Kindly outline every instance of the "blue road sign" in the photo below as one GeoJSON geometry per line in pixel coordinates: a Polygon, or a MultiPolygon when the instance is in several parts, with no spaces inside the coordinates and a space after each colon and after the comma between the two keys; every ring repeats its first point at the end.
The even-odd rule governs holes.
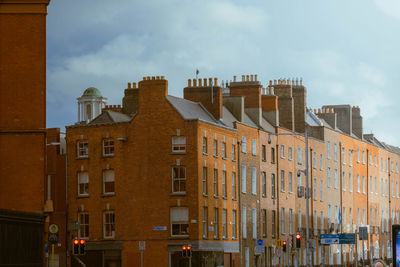
{"type": "Polygon", "coordinates": [[[326,245],[335,244],[339,244],[339,235],[320,235],[320,244],[326,245]]]}
{"type": "Polygon", "coordinates": [[[339,244],[355,244],[356,242],[356,234],[354,233],[349,233],[347,234],[339,234],[339,244]]]}
{"type": "Polygon", "coordinates": [[[258,247],[259,246],[263,246],[264,244],[264,240],[262,239],[258,239],[257,242],[258,247]]]}

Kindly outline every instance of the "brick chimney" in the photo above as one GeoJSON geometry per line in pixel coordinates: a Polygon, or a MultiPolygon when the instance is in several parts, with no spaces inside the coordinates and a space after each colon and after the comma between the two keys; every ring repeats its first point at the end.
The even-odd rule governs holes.
{"type": "Polygon", "coordinates": [[[300,77],[300,81],[292,79],[292,83],[289,79],[287,82],[292,84],[292,94],[294,102],[294,115],[295,131],[297,132],[301,132],[301,133],[305,132],[305,128],[306,108],[306,95],[307,91],[305,86],[304,86],[301,78],[300,77]]]}
{"type": "Polygon", "coordinates": [[[352,113],[352,107],[349,105],[325,105],[327,106],[322,106],[322,109],[332,109],[335,114],[336,114],[337,122],[337,126],[340,130],[349,135],[353,134],[352,133],[353,125],[352,127],[353,121],[352,123],[353,118],[352,113]]]}
{"type": "Polygon", "coordinates": [[[361,139],[363,138],[363,119],[360,113],[360,109],[359,106],[353,106],[352,109],[352,130],[353,134],[354,134],[361,139]]]}
{"type": "Polygon", "coordinates": [[[136,88],[136,83],[132,83],[132,87],[130,82],[129,84],[128,82],[128,86],[129,87],[124,90],[124,96],[122,102],[122,112],[125,114],[130,115],[137,112],[138,108],[139,94],[139,90],[140,89],[136,88]]]}
{"type": "Polygon", "coordinates": [[[293,131],[295,130],[294,104],[292,85],[286,79],[282,80],[280,79],[278,80],[270,81],[268,88],[273,91],[276,96],[278,96],[279,121],[280,126],[281,126],[293,131]]]}
{"type": "Polygon", "coordinates": [[[139,82],[138,95],[139,113],[142,109],[144,111],[151,110],[158,106],[162,106],[165,102],[168,91],[168,81],[162,76],[156,76],[158,77],[152,76],[153,77],[146,76],[148,77],[143,77],[143,80],[139,82]]]}
{"type": "Polygon", "coordinates": [[[267,88],[262,88],[261,104],[262,114],[265,119],[274,126],[279,126],[279,113],[278,102],[278,98],[274,93],[274,92],[273,88],[267,88]]]}
{"type": "Polygon", "coordinates": [[[244,122],[244,97],[242,96],[224,96],[223,100],[223,104],[232,114],[239,122],[244,122]]]}
{"type": "Polygon", "coordinates": [[[184,88],[184,98],[195,102],[199,102],[218,120],[222,118],[223,107],[222,104],[223,99],[222,98],[222,88],[218,84],[218,78],[211,79],[213,78],[206,78],[202,79],[188,79],[188,86],[184,88]]]}
{"type": "Polygon", "coordinates": [[[242,75],[242,81],[237,81],[235,75],[232,83],[231,81],[229,85],[230,92],[230,96],[244,96],[244,104],[245,110],[252,120],[256,122],[257,125],[261,126],[262,122],[261,96],[261,91],[262,87],[261,83],[257,79],[257,75],[242,75]]]}
{"type": "Polygon", "coordinates": [[[317,116],[322,119],[326,121],[333,129],[336,129],[337,125],[337,116],[335,112],[334,114],[334,109],[332,108],[323,108],[318,110],[317,116]]]}

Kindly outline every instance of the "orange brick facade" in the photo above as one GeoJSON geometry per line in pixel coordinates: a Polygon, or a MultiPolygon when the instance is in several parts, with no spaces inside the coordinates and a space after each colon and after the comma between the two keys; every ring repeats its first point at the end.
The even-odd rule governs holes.
{"type": "Polygon", "coordinates": [[[1,231],[0,246],[2,250],[0,257],[0,265],[15,264],[27,265],[32,264],[43,265],[44,251],[43,233],[46,226],[44,222],[45,217],[44,202],[45,197],[44,186],[46,171],[46,17],[49,0],[23,1],[4,0],[0,2],[0,91],[0,216],[1,231]],[[31,253],[16,253],[21,246],[31,253]]]}
{"type": "MultiPolygon", "coordinates": [[[[67,127],[69,217],[73,221],[79,221],[79,214],[88,214],[87,255],[79,258],[89,263],[115,264],[119,266],[140,266],[141,256],[139,241],[146,241],[146,248],[143,252],[144,263],[156,266],[188,266],[188,259],[182,257],[181,246],[189,243],[193,246],[192,266],[245,266],[254,263],[260,266],[306,264],[305,236],[306,226],[305,174],[305,135],[278,126],[270,127],[254,110],[278,112],[279,96],[272,95],[271,86],[268,92],[254,78],[243,83],[235,82],[230,96],[225,93],[221,100],[221,92],[227,89],[212,85],[189,80],[184,96],[209,108],[216,121],[208,122],[198,118],[190,119],[167,93],[167,81],[162,78],[145,77],[133,90],[137,90],[135,105],[110,110],[120,111],[126,109],[137,112],[128,122],[78,125],[67,127]],[[115,190],[111,195],[104,194],[104,173],[113,169],[115,190]],[[184,233],[176,237],[172,219],[177,209],[182,213],[184,233]],[[114,236],[105,237],[106,225],[105,213],[114,212],[114,236]],[[80,195],[78,177],[81,172],[88,173],[88,194],[80,195]],[[175,168],[185,171],[183,187],[176,192],[174,177],[175,168]],[[115,153],[110,157],[103,155],[104,140],[113,140],[115,153]],[[183,137],[185,141],[183,151],[173,151],[173,139],[183,137]],[[88,142],[88,157],[78,157],[80,141],[88,142]],[[287,241],[287,252],[278,257],[279,250],[276,246],[278,240],[287,241]],[[301,249],[291,248],[296,232],[302,235],[301,249]],[[259,239],[264,240],[265,248],[262,252],[254,250],[259,239]],[[235,115],[237,119],[230,127],[228,113],[235,115]],[[246,103],[246,95],[252,96],[246,103]],[[218,123],[219,118],[226,124],[218,123]]],[[[351,233],[358,230],[358,226],[369,225],[370,240],[365,243],[366,258],[390,258],[389,226],[398,219],[398,155],[392,147],[376,145],[370,137],[363,140],[340,131],[335,127],[308,125],[310,209],[309,214],[310,239],[318,240],[320,234],[351,233]],[[393,170],[380,169],[382,158],[394,163],[393,170]],[[377,179],[377,188],[375,193],[375,175],[377,179]],[[378,162],[375,168],[375,154],[378,162]]],[[[350,245],[319,246],[317,241],[316,247],[310,250],[314,265],[324,262],[330,265],[353,263],[363,252],[350,245]]],[[[69,240],[80,235],[79,231],[70,231],[69,240]]],[[[299,126],[294,117],[285,119],[299,126]]],[[[186,109],[195,102],[184,103],[186,109]]],[[[331,110],[327,110],[325,116],[331,116],[331,110]]],[[[294,110],[302,109],[293,105],[294,110]]]]}

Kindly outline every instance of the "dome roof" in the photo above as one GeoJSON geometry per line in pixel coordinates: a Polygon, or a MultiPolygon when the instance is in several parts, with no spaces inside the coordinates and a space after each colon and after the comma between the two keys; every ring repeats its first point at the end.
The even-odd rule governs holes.
{"type": "Polygon", "coordinates": [[[86,89],[83,94],[82,97],[102,97],[102,95],[99,89],[98,89],[94,87],[90,87],[86,89]]]}

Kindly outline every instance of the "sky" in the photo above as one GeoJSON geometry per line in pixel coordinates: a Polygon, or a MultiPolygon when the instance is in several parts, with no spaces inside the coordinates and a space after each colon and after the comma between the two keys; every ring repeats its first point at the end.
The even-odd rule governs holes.
{"type": "Polygon", "coordinates": [[[364,133],[374,133],[377,138],[389,144],[400,146],[400,104],[398,106],[400,77],[399,73],[400,53],[400,0],[285,0],[281,1],[265,0],[244,1],[212,0],[117,0],[51,0],[47,17],[47,127],[58,127],[62,129],[77,122],[77,100],[86,88],[93,86],[99,89],[109,104],[121,104],[124,90],[129,82],[138,82],[145,76],[165,76],[168,81],[170,95],[182,97],[183,88],[187,85],[187,79],[195,77],[195,70],[199,69],[199,78],[216,77],[220,80],[233,80],[233,75],[257,74],[263,86],[273,79],[302,77],[307,90],[307,107],[318,109],[323,105],[342,104],[360,106],[364,125],[364,133]]]}

